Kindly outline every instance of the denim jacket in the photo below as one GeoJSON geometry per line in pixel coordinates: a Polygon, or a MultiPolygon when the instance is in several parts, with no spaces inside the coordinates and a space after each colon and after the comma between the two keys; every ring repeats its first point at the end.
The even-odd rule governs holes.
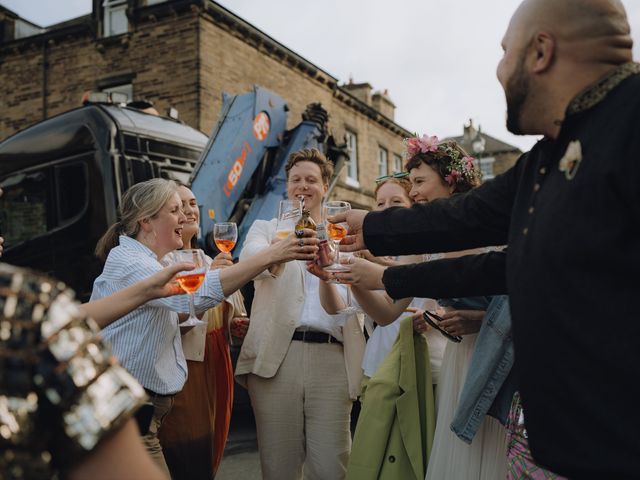
{"type": "Polygon", "coordinates": [[[511,373],[514,357],[514,351],[511,336],[511,321],[508,296],[494,296],[489,306],[475,344],[464,386],[460,395],[451,428],[458,437],[470,444],[486,414],[488,414],[499,420],[502,424],[506,423],[512,399],[516,389],[515,377],[511,373]]]}

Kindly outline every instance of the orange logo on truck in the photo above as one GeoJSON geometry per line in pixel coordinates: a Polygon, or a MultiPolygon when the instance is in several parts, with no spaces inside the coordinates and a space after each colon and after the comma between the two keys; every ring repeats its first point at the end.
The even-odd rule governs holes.
{"type": "Polygon", "coordinates": [[[256,116],[254,120],[253,129],[253,133],[256,139],[261,141],[265,140],[269,132],[270,127],[270,123],[268,115],[264,112],[259,112],[256,116]]]}
{"type": "Polygon", "coordinates": [[[238,182],[242,173],[244,164],[246,160],[247,154],[251,152],[251,148],[247,142],[245,142],[241,153],[234,163],[228,174],[227,181],[223,189],[224,193],[228,198],[238,182]]]}

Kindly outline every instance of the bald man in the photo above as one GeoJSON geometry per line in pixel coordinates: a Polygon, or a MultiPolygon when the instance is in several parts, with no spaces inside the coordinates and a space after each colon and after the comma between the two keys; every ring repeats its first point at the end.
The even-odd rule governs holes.
{"type": "MultiPolygon", "coordinates": [[[[459,250],[492,245],[509,244],[502,260],[485,263],[483,279],[463,294],[510,294],[517,372],[531,448],[537,462],[555,472],[573,478],[640,478],[640,386],[640,310],[636,306],[640,290],[640,65],[632,62],[632,41],[623,5],[617,0],[525,0],[514,14],[503,40],[504,56],[496,71],[507,98],[509,130],[517,134],[539,134],[544,136],[512,169],[468,193],[408,208],[369,213],[355,210],[331,220],[349,222],[350,234],[343,242],[345,251],[368,247],[374,255],[398,255],[459,250]]],[[[387,269],[383,278],[386,289],[396,292],[420,281],[420,275],[407,274],[407,270],[387,269]]]]}

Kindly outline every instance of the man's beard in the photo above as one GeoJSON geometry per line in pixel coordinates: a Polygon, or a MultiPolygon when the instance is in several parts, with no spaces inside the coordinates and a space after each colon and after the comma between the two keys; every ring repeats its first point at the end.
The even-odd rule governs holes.
{"type": "Polygon", "coordinates": [[[512,133],[517,135],[521,135],[525,134],[522,129],[521,123],[521,118],[523,106],[529,95],[530,84],[529,77],[526,75],[524,67],[524,54],[520,60],[515,71],[507,83],[505,91],[507,106],[507,121],[506,125],[508,130],[512,133]]]}

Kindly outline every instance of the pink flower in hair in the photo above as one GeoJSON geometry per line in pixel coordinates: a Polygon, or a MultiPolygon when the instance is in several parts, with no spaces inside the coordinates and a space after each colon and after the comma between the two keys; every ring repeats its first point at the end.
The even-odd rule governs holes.
{"type": "Polygon", "coordinates": [[[467,169],[471,170],[472,169],[473,169],[475,164],[474,163],[475,159],[473,157],[469,156],[466,156],[462,158],[462,161],[465,162],[467,169]]]}
{"type": "Polygon", "coordinates": [[[439,140],[437,136],[427,136],[425,133],[419,141],[422,153],[435,152],[438,150],[439,140]]]}
{"type": "Polygon", "coordinates": [[[437,152],[439,145],[439,140],[437,136],[428,136],[425,134],[420,138],[416,136],[404,139],[404,143],[406,147],[405,157],[410,158],[419,153],[437,152]]]}
{"type": "Polygon", "coordinates": [[[454,169],[449,174],[445,176],[445,181],[450,185],[452,185],[456,183],[458,179],[462,175],[458,171],[454,169]]]}
{"type": "Polygon", "coordinates": [[[411,137],[404,140],[405,141],[407,154],[410,158],[421,151],[422,151],[421,142],[419,138],[415,137],[411,137]]]}

